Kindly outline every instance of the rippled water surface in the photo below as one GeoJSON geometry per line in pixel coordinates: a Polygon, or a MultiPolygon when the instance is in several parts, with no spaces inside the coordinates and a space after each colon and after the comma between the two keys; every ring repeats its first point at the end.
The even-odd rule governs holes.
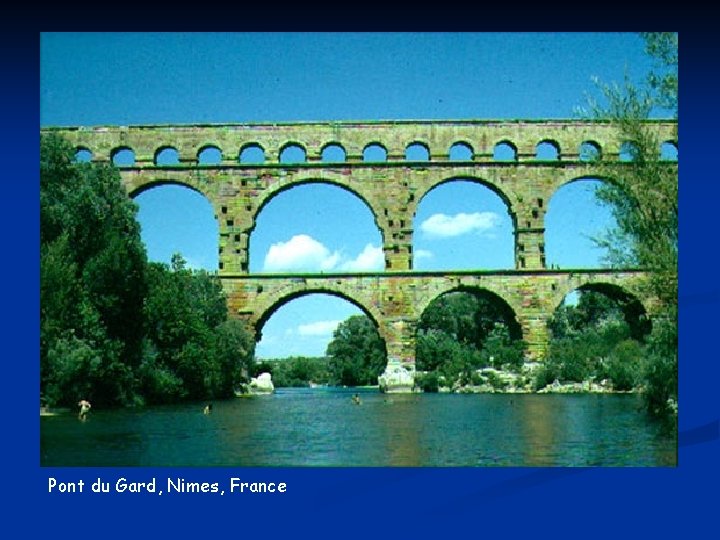
{"type": "Polygon", "coordinates": [[[374,390],[360,391],[362,402],[358,406],[350,400],[356,389],[280,389],[273,395],[214,402],[212,414],[203,415],[203,403],[130,410],[93,410],[88,420],[82,423],[72,414],[41,418],[41,465],[52,466],[586,466],[675,466],[677,439],[647,420],[638,397],[633,395],[431,394],[409,395],[383,395],[374,390]]]}

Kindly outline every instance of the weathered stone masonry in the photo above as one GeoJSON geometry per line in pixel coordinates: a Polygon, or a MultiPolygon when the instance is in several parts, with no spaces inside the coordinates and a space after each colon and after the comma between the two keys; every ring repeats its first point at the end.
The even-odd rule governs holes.
{"type": "MultiPolygon", "coordinates": [[[[43,132],[54,131],[69,140],[76,148],[91,151],[93,161],[108,161],[122,148],[134,152],[135,165],[121,168],[121,177],[131,197],[156,185],[171,183],[185,185],[201,193],[212,203],[219,226],[219,274],[226,289],[232,314],[247,319],[259,333],[270,314],[289,299],[311,292],[333,293],[354,302],[373,318],[387,344],[389,360],[414,368],[415,326],[424,308],[436,297],[451,290],[480,288],[493,292],[512,308],[529,344],[529,357],[542,359],[547,341],[546,321],[565,294],[578,287],[604,282],[636,294],[650,311],[652,303],[636,289],[640,272],[558,271],[545,269],[544,240],[544,216],[550,199],[561,186],[578,179],[600,177],[597,167],[580,159],[581,144],[586,143],[598,149],[606,162],[618,162],[622,140],[609,122],[557,121],[437,121],[355,122],[47,128],[43,132]],[[249,275],[248,243],[260,211],[277,193],[308,181],[334,184],[357,195],[367,204],[383,237],[385,273],[290,276],[249,275]],[[413,217],[422,198],[437,185],[459,178],[477,182],[496,192],[506,204],[515,230],[515,268],[504,272],[412,273],[413,217]],[[260,148],[266,157],[262,164],[240,163],[239,156],[248,147],[260,148]],[[306,160],[299,163],[280,163],[281,153],[290,145],[302,149],[306,160]],[[337,145],[345,151],[345,161],[338,163],[322,162],[323,149],[337,145]],[[364,150],[374,144],[386,149],[387,160],[378,162],[363,161],[364,150]],[[156,166],[157,155],[165,148],[177,150],[179,165],[156,166]],[[459,143],[472,149],[471,160],[450,161],[450,147],[459,143]],[[538,144],[549,143],[557,150],[557,160],[541,161],[535,158],[538,144]],[[494,148],[502,142],[516,151],[514,161],[494,161],[494,148]],[[410,145],[419,145],[427,150],[427,161],[406,161],[405,152],[410,145]],[[199,155],[207,148],[219,149],[221,162],[211,165],[199,165],[199,155]]],[[[647,122],[656,131],[659,142],[675,142],[677,123],[669,121],[647,122]]]]}

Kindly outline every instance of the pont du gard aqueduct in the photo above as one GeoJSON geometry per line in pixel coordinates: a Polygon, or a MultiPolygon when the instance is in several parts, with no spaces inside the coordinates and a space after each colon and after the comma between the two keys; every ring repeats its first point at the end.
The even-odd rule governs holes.
{"type": "MultiPolygon", "coordinates": [[[[296,123],[61,127],[42,128],[42,133],[57,133],[96,162],[116,162],[129,197],[162,184],[180,184],[201,193],[212,203],[219,226],[219,271],[232,315],[248,322],[259,340],[264,323],[280,306],[302,295],[320,292],[342,297],[359,307],[373,320],[386,344],[389,363],[380,381],[386,391],[410,389],[414,377],[416,325],[428,304],[443,293],[460,290],[487,292],[514,315],[518,335],[527,342],[527,360],[542,362],[549,339],[547,321],[571,290],[599,290],[631,301],[624,303],[652,318],[654,299],[645,297],[638,285],[644,274],[643,269],[548,269],[545,263],[544,216],[553,194],[566,183],[591,178],[612,181],[611,169],[629,166],[623,161],[624,141],[614,125],[599,121],[556,120],[544,121],[431,121],[314,122],[296,123]],[[382,236],[386,270],[371,273],[249,274],[249,240],[260,212],[273,197],[301,183],[332,183],[360,198],[370,209],[382,236]],[[412,271],[413,219],[419,203],[436,186],[459,179],[476,182],[494,191],[505,203],[514,228],[514,269],[426,272],[412,271]],[[158,156],[165,151],[176,154],[176,164],[158,165],[158,156]],[[218,158],[209,162],[201,157],[209,150],[218,158]],[[342,157],[324,160],[327,149],[342,157]],[[121,164],[115,159],[120,153],[131,157],[121,164]]],[[[660,143],[676,145],[677,125],[676,121],[647,121],[660,143]]]]}

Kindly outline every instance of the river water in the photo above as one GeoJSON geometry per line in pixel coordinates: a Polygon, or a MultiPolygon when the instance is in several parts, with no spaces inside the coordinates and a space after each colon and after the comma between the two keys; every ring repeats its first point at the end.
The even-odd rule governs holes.
{"type": "Polygon", "coordinates": [[[93,409],[87,421],[81,423],[73,413],[41,418],[40,443],[42,466],[456,466],[676,466],[677,439],[647,419],[638,395],[431,394],[385,395],[373,390],[318,388],[313,389],[279,389],[273,395],[214,402],[211,414],[204,415],[202,403],[107,411],[93,409]],[[350,397],[359,391],[361,404],[354,404],[350,397]]]}

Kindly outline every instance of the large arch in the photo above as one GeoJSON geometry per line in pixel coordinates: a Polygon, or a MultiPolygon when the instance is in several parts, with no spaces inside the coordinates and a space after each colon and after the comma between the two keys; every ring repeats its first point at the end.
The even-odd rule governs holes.
{"type": "Polygon", "coordinates": [[[551,310],[553,314],[561,306],[567,296],[574,291],[586,291],[600,293],[615,301],[623,313],[626,322],[630,328],[632,337],[641,341],[651,331],[651,306],[648,298],[643,298],[626,285],[607,281],[587,281],[576,285],[570,285],[557,289],[552,298],[551,310]]]}
{"type": "Polygon", "coordinates": [[[608,259],[609,252],[595,241],[616,228],[617,223],[611,207],[601,203],[596,194],[596,190],[603,184],[618,186],[615,180],[606,176],[601,177],[582,175],[571,179],[555,189],[545,206],[543,219],[544,237],[544,252],[547,268],[601,268],[613,263],[614,259],[608,259]]]}
{"type": "Polygon", "coordinates": [[[506,206],[509,214],[513,220],[513,226],[515,226],[514,208],[514,204],[508,193],[502,189],[494,182],[489,179],[469,174],[459,174],[455,176],[449,176],[443,175],[439,177],[430,177],[429,181],[418,185],[418,189],[414,192],[412,200],[409,205],[414,218],[417,208],[426,195],[442,185],[458,181],[463,181],[477,184],[490,190],[501,199],[506,206]]]}
{"type": "Polygon", "coordinates": [[[414,260],[413,268],[421,267],[425,270],[499,269],[514,268],[515,238],[517,219],[508,195],[493,183],[476,177],[460,176],[441,179],[432,183],[411,205],[413,230],[412,247],[414,260]],[[473,249],[468,249],[463,245],[471,234],[473,249]],[[451,263],[445,257],[455,257],[455,262],[451,263]],[[429,207],[435,210],[430,217],[429,207]],[[489,259],[484,258],[489,254],[493,254],[489,259]]]}
{"type": "MultiPolygon", "coordinates": [[[[309,186],[321,186],[337,188],[337,194],[348,195],[352,198],[346,200],[350,206],[357,202],[357,208],[363,207],[372,217],[372,225],[367,221],[362,221],[378,235],[370,239],[365,243],[374,245],[378,241],[377,249],[382,249],[385,239],[385,230],[378,220],[378,215],[373,207],[364,195],[345,183],[338,182],[332,179],[312,177],[308,177],[283,184],[267,192],[258,206],[254,211],[252,217],[252,224],[248,231],[248,266],[252,265],[257,268],[257,254],[252,242],[257,239],[258,226],[261,222],[262,214],[269,204],[276,200],[282,195],[290,192],[297,188],[301,188],[309,186]]],[[[353,224],[349,222],[339,225],[352,226],[353,224]]]]}
{"type": "Polygon", "coordinates": [[[319,175],[315,175],[306,177],[290,179],[284,182],[279,182],[265,190],[257,200],[257,205],[254,209],[252,217],[254,222],[265,207],[275,198],[279,195],[296,187],[313,184],[324,184],[339,188],[360,199],[371,212],[374,218],[376,226],[380,229],[378,218],[378,213],[369,196],[355,186],[349,184],[346,178],[339,178],[335,176],[319,175]]]}
{"type": "Polygon", "coordinates": [[[147,247],[149,259],[169,262],[172,254],[180,252],[192,267],[215,271],[219,268],[219,254],[217,246],[221,227],[218,217],[217,209],[211,200],[202,191],[184,183],[175,181],[159,180],[157,182],[147,183],[136,190],[131,195],[138,206],[138,218],[142,224],[142,238],[147,247]],[[187,219],[188,215],[192,215],[194,219],[187,219]]]}
{"type": "Polygon", "coordinates": [[[342,284],[327,283],[327,286],[308,288],[301,284],[291,290],[282,290],[258,303],[255,307],[253,313],[248,321],[255,332],[256,342],[262,338],[262,330],[265,324],[279,308],[298,298],[314,294],[323,294],[333,296],[349,302],[358,308],[370,318],[387,348],[388,337],[387,330],[384,324],[385,318],[372,303],[357,299],[353,293],[345,290],[342,284]]]}
{"type": "Polygon", "coordinates": [[[511,335],[514,339],[524,339],[524,333],[522,327],[522,320],[519,315],[522,311],[522,305],[519,301],[515,301],[504,296],[501,290],[496,290],[488,286],[463,285],[449,284],[447,286],[434,290],[429,294],[423,295],[419,295],[416,306],[416,313],[419,320],[430,305],[436,300],[446,295],[454,293],[466,293],[486,298],[490,300],[500,308],[506,318],[510,321],[509,328],[511,335]]]}

